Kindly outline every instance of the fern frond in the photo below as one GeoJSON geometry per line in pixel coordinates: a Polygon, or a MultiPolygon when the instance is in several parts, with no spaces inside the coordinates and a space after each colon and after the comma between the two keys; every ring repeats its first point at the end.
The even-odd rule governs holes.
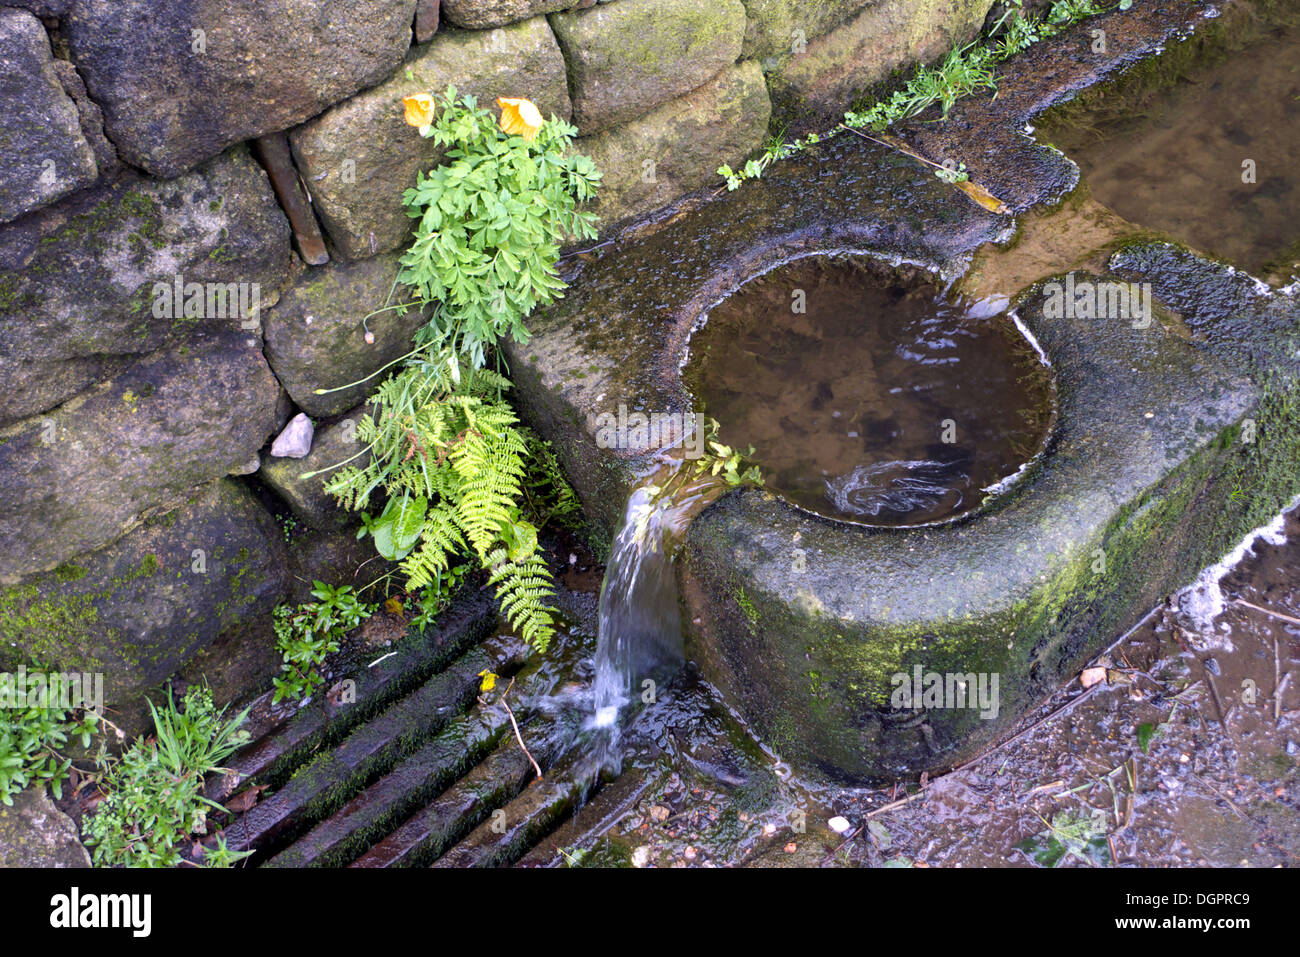
{"type": "Polygon", "coordinates": [[[465,547],[465,540],[457,526],[453,512],[444,505],[430,510],[423,529],[420,545],[403,560],[401,567],[407,578],[407,591],[414,591],[432,584],[448,569],[453,558],[461,553],[465,547]]]}
{"type": "Polygon", "coordinates": [[[554,608],[547,603],[554,597],[554,585],[550,570],[536,553],[519,562],[509,561],[503,550],[495,552],[497,559],[487,583],[495,588],[502,612],[521,638],[539,652],[544,652],[554,634],[554,608]]]}

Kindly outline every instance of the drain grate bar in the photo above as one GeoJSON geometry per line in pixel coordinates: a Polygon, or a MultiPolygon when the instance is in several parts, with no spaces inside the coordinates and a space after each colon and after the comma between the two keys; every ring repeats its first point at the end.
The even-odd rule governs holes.
{"type": "MultiPolygon", "coordinates": [[[[467,714],[456,719],[424,745],[269,862],[268,866],[343,866],[488,756],[511,727],[505,707],[478,704],[467,714]]],[[[534,656],[516,677],[515,700],[525,702],[548,692],[556,681],[550,671],[542,672],[540,656],[534,656]]],[[[518,720],[526,720],[529,712],[515,713],[518,720]]]]}
{"type": "MultiPolygon", "coordinates": [[[[496,624],[496,606],[484,592],[469,593],[442,614],[438,628],[404,639],[393,647],[395,654],[353,676],[356,683],[355,703],[334,705],[324,694],[306,708],[277,720],[272,718],[252,724],[258,739],[227,762],[228,773],[209,779],[204,794],[221,804],[244,784],[254,780],[275,784],[322,744],[336,742],[361,723],[418,686],[483,639],[496,624]]],[[[270,692],[253,704],[253,715],[269,712],[270,692]]]]}
{"type": "Polygon", "coordinates": [[[503,815],[497,820],[489,820],[481,824],[434,863],[434,867],[494,867],[508,865],[519,859],[529,848],[553,830],[570,811],[579,806],[593,793],[600,783],[600,767],[588,754],[580,753],[555,769],[540,781],[535,782],[505,807],[503,815]]]}
{"type": "MultiPolygon", "coordinates": [[[[492,813],[514,798],[536,774],[532,765],[511,733],[494,753],[424,808],[401,824],[353,863],[355,867],[425,866],[492,813]]],[[[544,770],[552,766],[572,737],[572,721],[544,713],[523,727],[523,733],[532,753],[544,770]]]]}
{"type": "Polygon", "coordinates": [[[448,668],[344,738],[337,746],[322,752],[298,770],[279,790],[251,808],[224,830],[227,846],[237,850],[255,849],[264,855],[308,824],[331,813],[353,795],[393,767],[423,741],[440,731],[454,716],[474,702],[480,683],[479,672],[486,669],[506,676],[522,666],[527,657],[528,647],[517,638],[499,635],[459,657],[448,668]]]}

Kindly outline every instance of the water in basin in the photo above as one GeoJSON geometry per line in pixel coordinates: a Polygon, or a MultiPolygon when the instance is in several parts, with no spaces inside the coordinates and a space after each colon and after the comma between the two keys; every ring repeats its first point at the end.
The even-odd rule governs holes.
{"type": "Polygon", "coordinates": [[[798,506],[832,518],[880,526],[927,524],[970,513],[1007,485],[1042,448],[1050,426],[1053,404],[1050,371],[1008,314],[947,299],[933,283],[880,274],[856,260],[808,256],[749,281],[711,310],[703,327],[692,337],[686,377],[699,409],[719,421],[721,442],[743,448],[751,445],[768,487],[798,506]]]}

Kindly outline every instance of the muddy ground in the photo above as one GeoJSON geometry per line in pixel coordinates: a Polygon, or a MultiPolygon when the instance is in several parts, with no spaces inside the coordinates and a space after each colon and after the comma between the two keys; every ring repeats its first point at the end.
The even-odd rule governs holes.
{"type": "MultiPolygon", "coordinates": [[[[876,789],[839,788],[800,778],[743,731],[734,715],[688,670],[658,703],[643,709],[628,733],[624,774],[525,860],[525,864],[669,866],[873,866],[918,867],[1293,866],[1300,862],[1297,761],[1300,750],[1300,687],[1294,675],[1300,660],[1300,517],[1293,511],[1285,520],[1283,545],[1262,541],[1221,583],[1225,609],[1210,626],[1171,600],[1026,718],[1012,735],[964,766],[927,782],[899,782],[876,789]]],[[[599,577],[578,564],[569,582],[580,588],[598,588],[599,577]]]]}

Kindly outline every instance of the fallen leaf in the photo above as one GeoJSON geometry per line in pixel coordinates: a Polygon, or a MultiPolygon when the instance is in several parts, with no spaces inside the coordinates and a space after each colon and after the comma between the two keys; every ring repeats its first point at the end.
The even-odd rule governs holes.
{"type": "Polygon", "coordinates": [[[891,835],[887,827],[878,821],[874,820],[870,820],[867,824],[868,831],[873,839],[881,850],[887,850],[891,847],[892,841],[891,835]]]}
{"type": "Polygon", "coordinates": [[[653,820],[661,823],[667,819],[670,815],[669,809],[661,805],[653,805],[650,810],[650,815],[653,820]]]}
{"type": "Polygon", "coordinates": [[[257,804],[261,792],[267,789],[268,785],[254,785],[232,798],[225,804],[225,808],[232,813],[242,813],[247,811],[257,804]]]}
{"type": "Polygon", "coordinates": [[[1085,668],[1080,675],[1080,683],[1085,690],[1105,680],[1106,678],[1106,668],[1102,667],[1085,668]]]}
{"type": "Polygon", "coordinates": [[[993,212],[1000,214],[1009,212],[1009,207],[983,187],[976,183],[969,180],[965,180],[954,184],[979,205],[993,212]]]}

